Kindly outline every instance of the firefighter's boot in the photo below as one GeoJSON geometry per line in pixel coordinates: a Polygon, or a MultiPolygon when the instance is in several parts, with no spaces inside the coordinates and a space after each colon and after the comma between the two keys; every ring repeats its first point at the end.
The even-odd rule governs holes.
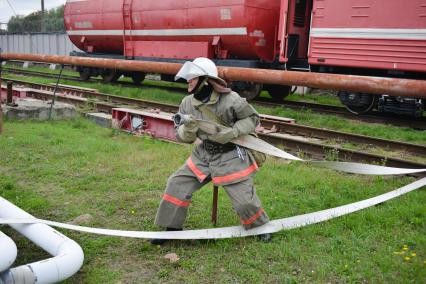
{"type": "MultiPolygon", "coordinates": [[[[151,242],[150,243],[154,245],[162,245],[168,241],[170,240],[168,239],[153,239],[149,241],[151,242]]],[[[170,228],[166,228],[166,231],[182,231],[182,229],[170,228]]]]}
{"type": "Polygon", "coordinates": [[[256,237],[261,241],[266,243],[271,242],[272,238],[272,234],[270,233],[264,233],[266,234],[261,234],[256,237]]]}

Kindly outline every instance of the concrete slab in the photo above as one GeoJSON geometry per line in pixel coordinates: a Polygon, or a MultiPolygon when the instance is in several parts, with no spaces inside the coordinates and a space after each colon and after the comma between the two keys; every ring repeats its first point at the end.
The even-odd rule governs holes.
{"type": "MultiPolygon", "coordinates": [[[[39,120],[41,121],[49,119],[49,112],[51,105],[49,102],[28,98],[16,100],[16,105],[14,106],[4,105],[2,106],[4,117],[8,119],[27,120],[39,120]]],[[[75,118],[77,114],[75,107],[72,105],[60,102],[55,102],[52,111],[52,119],[56,120],[69,119],[75,118]]]]}
{"type": "Polygon", "coordinates": [[[295,92],[297,94],[306,94],[311,92],[312,90],[311,88],[302,86],[298,86],[295,92]]]}
{"type": "Polygon", "coordinates": [[[24,62],[22,67],[26,69],[27,68],[31,67],[32,66],[32,62],[25,61],[27,62],[24,62]]]}
{"type": "Polygon", "coordinates": [[[94,122],[102,127],[109,128],[111,128],[112,124],[112,116],[113,115],[104,113],[97,112],[95,113],[86,113],[86,118],[94,122]]]}

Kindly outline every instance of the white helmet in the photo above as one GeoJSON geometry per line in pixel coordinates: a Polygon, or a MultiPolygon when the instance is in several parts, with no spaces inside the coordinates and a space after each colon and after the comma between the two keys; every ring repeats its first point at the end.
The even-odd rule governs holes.
{"type": "Polygon", "coordinates": [[[226,86],[226,82],[222,79],[218,77],[218,72],[217,68],[215,64],[211,59],[200,57],[193,60],[192,62],[188,61],[184,64],[175,77],[175,81],[181,78],[187,81],[198,77],[205,76],[216,80],[220,82],[226,86]]]}

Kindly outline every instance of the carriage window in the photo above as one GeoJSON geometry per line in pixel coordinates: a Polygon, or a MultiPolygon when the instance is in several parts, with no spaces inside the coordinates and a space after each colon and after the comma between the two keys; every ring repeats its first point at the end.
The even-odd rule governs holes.
{"type": "Polygon", "coordinates": [[[307,6],[306,0],[296,0],[295,12],[294,17],[294,23],[293,21],[294,26],[301,27],[305,27],[306,13],[306,4],[307,6]]]}

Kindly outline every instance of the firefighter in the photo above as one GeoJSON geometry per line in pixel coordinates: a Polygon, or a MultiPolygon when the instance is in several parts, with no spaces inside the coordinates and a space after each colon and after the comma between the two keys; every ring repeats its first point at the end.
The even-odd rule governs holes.
{"type": "MultiPolygon", "coordinates": [[[[258,169],[254,156],[246,149],[229,142],[239,136],[254,133],[255,129],[259,122],[259,116],[255,109],[236,93],[226,87],[226,82],[218,76],[217,66],[209,58],[198,58],[191,62],[186,62],[177,74],[175,79],[185,79],[188,83],[188,91],[189,95],[184,98],[178,111],[191,117],[189,122],[178,127],[176,136],[180,142],[193,143],[198,137],[202,142],[196,146],[191,155],[182,167],[169,177],[166,189],[157,212],[155,223],[169,231],[182,230],[193,193],[211,181],[216,185],[223,187],[231,200],[234,209],[239,216],[242,224],[246,230],[257,227],[269,222],[269,218],[262,207],[253,184],[253,176],[258,169]],[[198,128],[195,119],[201,119],[215,122],[222,126],[221,131],[214,135],[209,135],[198,128]]],[[[272,238],[271,234],[259,235],[259,239],[268,243],[272,238]]],[[[152,239],[151,244],[163,244],[168,240],[162,239],[152,239]]]]}

